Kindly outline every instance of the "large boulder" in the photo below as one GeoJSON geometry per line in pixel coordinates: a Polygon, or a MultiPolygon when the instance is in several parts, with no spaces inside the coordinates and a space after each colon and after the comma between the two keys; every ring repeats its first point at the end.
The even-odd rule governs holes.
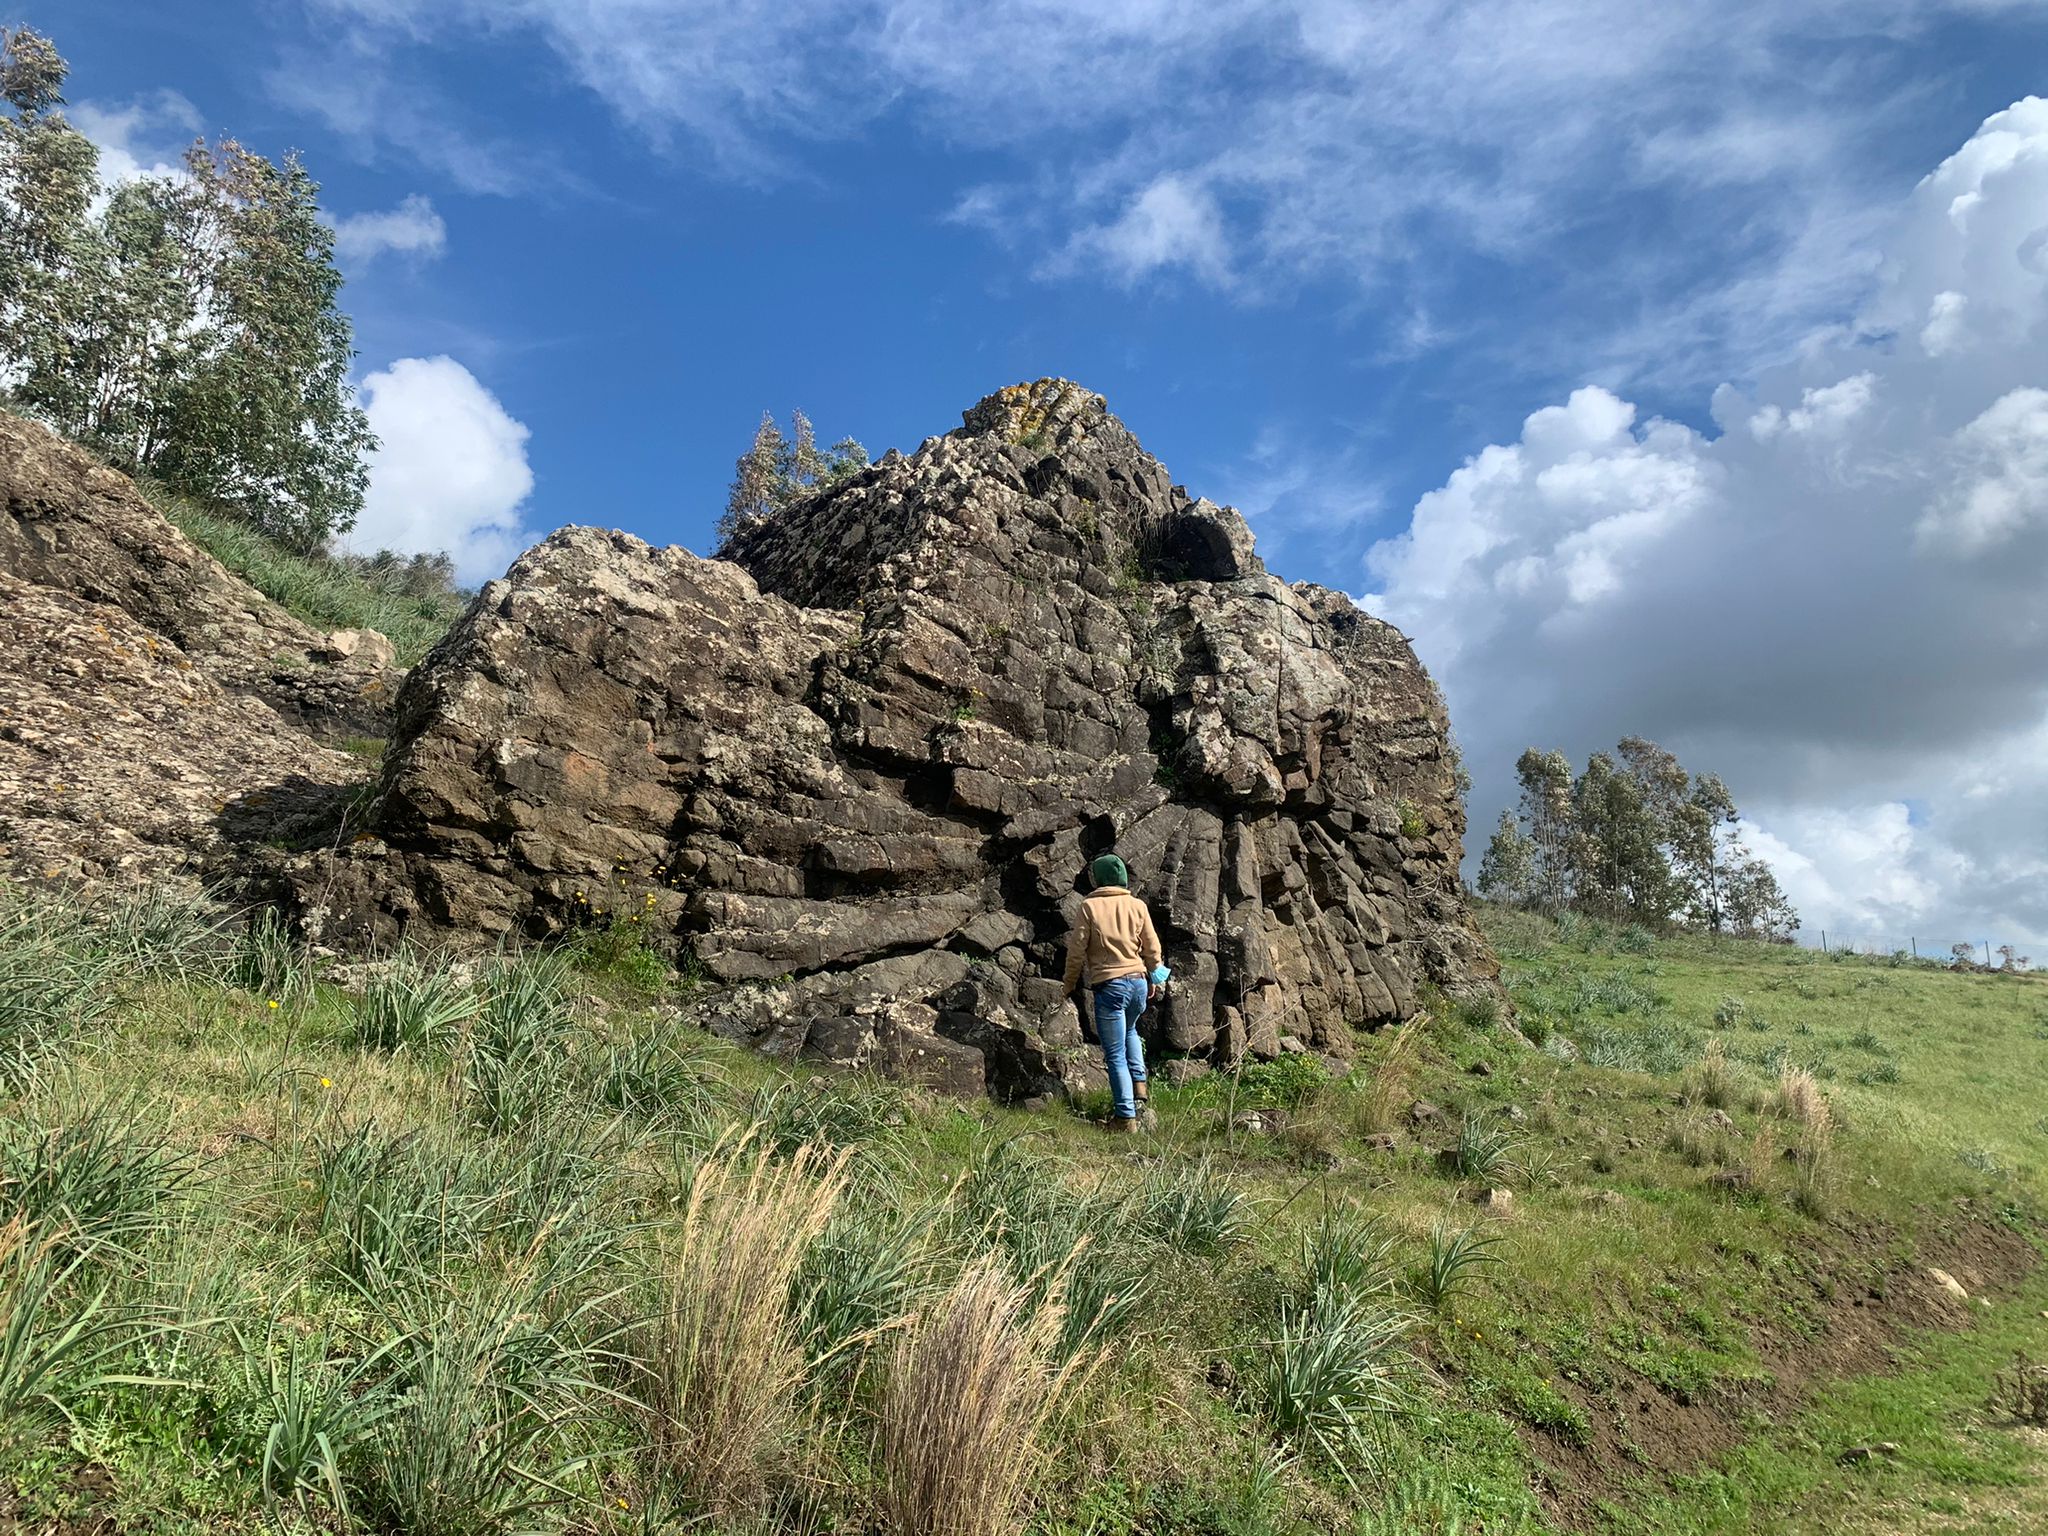
{"type": "Polygon", "coordinates": [[[586,527],[560,530],[491,584],[405,687],[367,837],[292,874],[304,919],[328,939],[387,942],[407,932],[548,936],[587,922],[633,922],[728,986],[777,1000],[722,1004],[721,1027],[790,1054],[900,1065],[953,1084],[969,1079],[932,1040],[979,1052],[995,1092],[1026,1097],[1087,1073],[1079,1026],[1057,1000],[1061,944],[1095,852],[1120,851],[1156,915],[1177,981],[1149,1025],[1168,1051],[1225,1058],[1301,1045],[1343,1057],[1356,1031],[1409,1016],[1425,981],[1458,991],[1492,987],[1495,970],[1460,900],[1462,814],[1442,700],[1401,634],[1331,590],[1282,582],[1264,570],[1242,517],[1179,489],[1093,393],[1050,379],[1001,391],[966,412],[963,427],[734,532],[722,561],[586,527]]]}

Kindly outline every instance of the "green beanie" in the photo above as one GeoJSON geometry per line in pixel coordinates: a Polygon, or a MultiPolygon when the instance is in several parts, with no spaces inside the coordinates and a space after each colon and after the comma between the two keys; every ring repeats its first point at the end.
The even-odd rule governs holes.
{"type": "Polygon", "coordinates": [[[1129,886],[1128,870],[1122,859],[1113,853],[1105,853],[1095,858],[1090,867],[1091,880],[1096,887],[1111,886],[1129,886]]]}

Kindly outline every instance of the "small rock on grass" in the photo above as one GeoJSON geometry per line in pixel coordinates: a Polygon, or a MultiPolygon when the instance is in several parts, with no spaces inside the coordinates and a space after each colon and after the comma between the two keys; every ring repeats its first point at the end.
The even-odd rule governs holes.
{"type": "Polygon", "coordinates": [[[1880,1442],[1869,1445],[1849,1447],[1836,1458],[1840,1465],[1853,1465],[1861,1463],[1880,1455],[1889,1456],[1897,1453],[1898,1448],[1896,1444],[1891,1442],[1880,1442]]]}
{"type": "Polygon", "coordinates": [[[1946,1293],[1958,1301],[1967,1302],[1970,1298],[1968,1290],[1948,1272],[1938,1267],[1930,1267],[1927,1272],[1929,1278],[1946,1293]]]}
{"type": "Polygon", "coordinates": [[[1407,1117],[1412,1126],[1442,1124],[1444,1119],[1443,1111],[1431,1102],[1418,1099],[1412,1103],[1407,1112],[1407,1117]]]}
{"type": "Polygon", "coordinates": [[[1493,1076],[1494,1070],[1490,1063],[1480,1059],[1467,1068],[1467,1074],[1474,1076],[1484,1078],[1493,1076]]]}
{"type": "Polygon", "coordinates": [[[1495,1186],[1483,1190],[1477,1197],[1477,1205],[1487,1214],[1504,1217],[1513,1213],[1514,1199],[1511,1189],[1495,1186]]]}

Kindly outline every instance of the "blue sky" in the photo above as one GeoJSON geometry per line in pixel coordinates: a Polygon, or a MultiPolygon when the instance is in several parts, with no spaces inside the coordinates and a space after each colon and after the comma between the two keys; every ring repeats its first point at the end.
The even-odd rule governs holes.
{"type": "Polygon", "coordinates": [[[1528,741],[1584,753],[1640,729],[1727,773],[1816,927],[1949,923],[2048,946],[2048,845],[2002,834],[1986,800],[2048,827],[2048,782],[2023,767],[2048,733],[2043,637],[2026,615],[2045,573],[2031,391],[2048,385],[2033,224],[2047,225],[2048,126],[1985,127],[2035,86],[2048,41],[2042,6],[1986,0],[1838,0],[1664,8],[1595,0],[1242,0],[973,0],[298,0],[189,7],[67,0],[25,7],[72,60],[74,114],[118,169],[161,164],[197,129],[304,154],[339,225],[368,398],[387,442],[366,534],[457,548],[469,576],[488,574],[530,534],[577,520],[706,549],[733,462],[762,409],[805,408],[823,435],[909,449],[1000,384],[1057,373],[1093,386],[1190,488],[1244,507],[1277,571],[1353,591],[1406,627],[1445,682],[1477,775],[1476,834],[1504,799],[1506,763],[1528,741]],[[1950,163],[1978,208],[1968,250],[1943,245],[1958,217],[1925,188],[1950,163]]]}

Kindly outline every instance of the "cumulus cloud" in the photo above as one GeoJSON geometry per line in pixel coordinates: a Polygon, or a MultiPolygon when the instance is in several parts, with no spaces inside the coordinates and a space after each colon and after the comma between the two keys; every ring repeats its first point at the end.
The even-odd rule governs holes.
{"type": "Polygon", "coordinates": [[[98,149],[100,182],[108,189],[141,176],[182,176],[181,152],[202,132],[202,119],[193,103],[177,91],[165,89],[119,104],[82,101],[67,109],[68,120],[98,149]]]}
{"type": "Polygon", "coordinates": [[[419,261],[439,257],[446,249],[446,226],[426,195],[411,194],[394,208],[380,212],[363,212],[345,217],[336,222],[336,252],[344,261],[364,266],[380,255],[393,254],[419,261]]]}
{"type": "Polygon", "coordinates": [[[362,401],[380,445],[370,463],[370,481],[362,513],[348,539],[352,548],[366,552],[386,547],[402,553],[445,552],[453,559],[459,581],[474,583],[497,576],[536,536],[522,525],[521,509],[534,484],[525,449],[530,434],[462,364],[446,356],[400,359],[363,380],[362,401]]]}
{"type": "Polygon", "coordinates": [[[1713,395],[1713,432],[1641,415],[1616,393],[1591,385],[1529,416],[1517,441],[1485,447],[1416,504],[1408,529],[1369,552],[1367,605],[1405,627],[1442,678],[1480,783],[1473,825],[1486,827],[1509,795],[1505,768],[1522,745],[1561,745],[1579,757],[1635,730],[1728,777],[1754,819],[1753,835],[1815,927],[1897,941],[1966,938],[2048,947],[2048,628],[2039,619],[2048,555],[2048,274],[2034,258],[2048,234],[2048,101],[2031,97],[1994,116],[1913,191],[1887,239],[1884,276],[1859,325],[1825,334],[1747,391],[1725,386],[1713,395]]]}

